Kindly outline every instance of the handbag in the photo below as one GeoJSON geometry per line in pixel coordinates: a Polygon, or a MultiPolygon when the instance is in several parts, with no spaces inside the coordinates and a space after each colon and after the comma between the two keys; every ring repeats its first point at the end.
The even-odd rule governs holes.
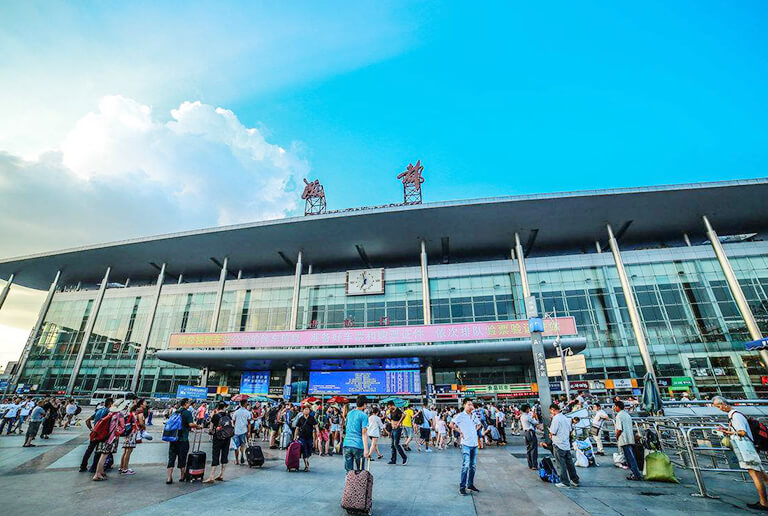
{"type": "Polygon", "coordinates": [[[733,436],[731,439],[732,444],[739,450],[743,462],[750,463],[760,463],[760,457],[751,441],[747,437],[733,436]]]}

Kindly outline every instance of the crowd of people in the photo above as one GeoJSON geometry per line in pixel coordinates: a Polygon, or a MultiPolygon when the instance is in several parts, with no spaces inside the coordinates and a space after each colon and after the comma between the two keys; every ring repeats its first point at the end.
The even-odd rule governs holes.
{"type": "MultiPolygon", "coordinates": [[[[184,399],[168,407],[165,413],[166,422],[174,417],[180,421],[178,436],[168,445],[167,484],[173,483],[174,470],[179,469],[179,481],[189,480],[186,461],[190,451],[190,435],[208,435],[211,448],[211,471],[204,483],[223,482],[231,451],[236,465],[246,465],[247,449],[257,443],[272,449],[286,449],[292,441],[300,444],[304,471],[309,471],[312,457],[342,457],[346,471],[363,469],[364,462],[385,459],[379,439],[390,437],[389,465],[408,464],[409,453],[431,453],[453,447],[461,449],[462,457],[459,490],[462,495],[480,491],[474,482],[479,450],[489,446],[505,446],[509,434],[524,437],[528,467],[541,475],[540,448],[548,449],[556,466],[556,487],[579,487],[580,480],[574,461],[577,442],[595,446],[595,455],[605,455],[606,422],[612,423],[617,451],[613,454],[615,465],[629,471],[628,480],[643,481],[635,446],[637,439],[630,414],[638,405],[636,399],[615,397],[609,407],[580,391],[573,399],[555,396],[548,410],[552,421],[544,428],[541,404],[516,404],[476,403],[466,398],[460,407],[412,406],[392,401],[385,404],[372,403],[364,396],[359,396],[354,403],[271,403],[242,401],[238,403],[193,404],[192,400],[184,399]]],[[[116,462],[120,476],[136,474],[129,464],[135,446],[153,438],[146,429],[151,423],[152,412],[146,400],[134,397],[116,400],[108,398],[83,422],[90,432],[90,439],[81,461],[80,472],[91,472],[94,481],[104,481],[116,462]]],[[[24,447],[33,447],[37,436],[47,440],[54,429],[78,425],[81,409],[74,399],[18,397],[4,398],[0,404],[0,435],[22,434],[26,425],[24,447]]],[[[740,467],[748,471],[760,497],[753,508],[768,510],[765,486],[768,478],[753,444],[753,436],[746,417],[718,396],[712,405],[729,414],[729,426],[720,430],[731,437],[740,467]]]]}

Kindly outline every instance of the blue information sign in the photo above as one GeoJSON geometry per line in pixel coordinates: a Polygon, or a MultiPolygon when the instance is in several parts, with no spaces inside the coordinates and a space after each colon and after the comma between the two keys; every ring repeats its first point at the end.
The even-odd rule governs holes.
{"type": "Polygon", "coordinates": [[[206,387],[183,385],[179,385],[177,388],[177,392],[176,394],[177,398],[204,399],[206,399],[208,394],[208,388],[206,387]]]}
{"type": "Polygon", "coordinates": [[[9,381],[7,380],[0,380],[0,390],[1,390],[5,391],[8,387],[9,385],[9,381]]]}
{"type": "Polygon", "coordinates": [[[252,395],[266,395],[269,391],[270,371],[244,371],[241,376],[240,391],[241,394],[252,395]]]}
{"type": "Polygon", "coordinates": [[[768,337],[767,337],[754,341],[746,343],[745,346],[747,350],[758,350],[768,348],[768,337]]]}
{"type": "Polygon", "coordinates": [[[311,371],[309,378],[309,394],[340,394],[345,395],[368,394],[421,394],[421,382],[419,370],[392,370],[390,371],[336,371],[332,372],[318,371],[311,371]]]}

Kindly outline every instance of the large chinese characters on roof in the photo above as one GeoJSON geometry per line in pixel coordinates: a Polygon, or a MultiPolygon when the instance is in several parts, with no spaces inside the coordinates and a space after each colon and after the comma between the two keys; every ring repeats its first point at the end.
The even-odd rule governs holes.
{"type": "Polygon", "coordinates": [[[419,159],[416,164],[417,165],[409,164],[404,172],[400,173],[397,178],[402,180],[404,192],[404,204],[408,205],[413,204],[422,204],[422,194],[421,185],[425,180],[422,175],[424,167],[421,164],[419,159]]]}
{"type": "Polygon", "coordinates": [[[301,197],[306,201],[305,206],[305,215],[314,215],[326,213],[326,201],[323,187],[317,179],[310,182],[304,179],[305,187],[301,197]]]}

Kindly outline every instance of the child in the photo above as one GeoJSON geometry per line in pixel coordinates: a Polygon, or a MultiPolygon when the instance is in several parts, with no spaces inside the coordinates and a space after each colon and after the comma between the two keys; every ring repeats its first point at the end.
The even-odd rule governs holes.
{"type": "Polygon", "coordinates": [[[446,445],[446,438],[447,428],[443,413],[438,418],[436,427],[438,436],[437,437],[437,449],[445,449],[446,445]]]}

